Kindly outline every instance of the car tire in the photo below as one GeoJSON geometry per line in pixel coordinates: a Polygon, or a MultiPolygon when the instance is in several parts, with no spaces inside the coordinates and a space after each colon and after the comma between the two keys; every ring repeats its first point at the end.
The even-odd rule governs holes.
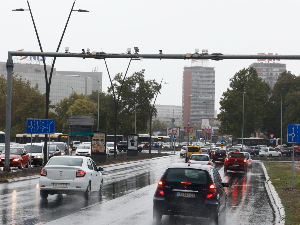
{"type": "Polygon", "coordinates": [[[213,214],[210,218],[210,224],[214,225],[218,225],[219,223],[219,212],[217,212],[213,214]]]}
{"type": "Polygon", "coordinates": [[[160,222],[162,219],[162,214],[160,214],[157,210],[153,208],[153,218],[155,221],[156,222],[160,222]]]}
{"type": "Polygon", "coordinates": [[[42,199],[47,199],[48,195],[48,192],[43,190],[40,190],[40,195],[42,199]]]}
{"type": "Polygon", "coordinates": [[[89,183],[85,192],[84,191],[84,196],[86,200],[89,200],[91,192],[91,184],[89,181],[89,183]]]}
{"type": "Polygon", "coordinates": [[[103,191],[103,180],[102,180],[100,185],[99,194],[99,198],[102,199],[103,191]]]}
{"type": "Polygon", "coordinates": [[[18,169],[23,169],[23,161],[21,161],[20,166],[19,165],[18,169]]]}
{"type": "Polygon", "coordinates": [[[29,162],[28,160],[26,167],[25,165],[25,168],[29,168],[30,167],[29,162]]]}

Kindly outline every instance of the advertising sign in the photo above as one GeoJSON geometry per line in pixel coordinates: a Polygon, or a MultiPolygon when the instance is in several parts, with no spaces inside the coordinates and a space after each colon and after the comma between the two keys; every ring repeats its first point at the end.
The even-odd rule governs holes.
{"type": "Polygon", "coordinates": [[[138,135],[134,134],[132,135],[128,135],[128,150],[138,150],[138,135]]]}
{"type": "Polygon", "coordinates": [[[210,122],[209,124],[210,119],[208,118],[202,118],[201,123],[201,128],[204,129],[208,127],[210,128],[210,122]]]}
{"type": "Polygon", "coordinates": [[[97,132],[99,133],[94,133],[94,135],[92,139],[92,153],[97,153],[106,154],[106,132],[97,132]]]}

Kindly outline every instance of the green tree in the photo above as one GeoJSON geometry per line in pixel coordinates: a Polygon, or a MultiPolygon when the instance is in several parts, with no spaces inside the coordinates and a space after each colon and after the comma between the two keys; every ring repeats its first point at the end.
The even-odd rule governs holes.
{"type": "MultiPolygon", "coordinates": [[[[17,75],[13,75],[12,80],[12,99],[11,112],[12,110],[11,119],[11,141],[15,140],[16,133],[26,133],[26,126],[27,118],[43,119],[45,115],[45,94],[41,94],[38,89],[38,86],[32,87],[30,81],[24,81],[17,75]]],[[[0,78],[0,114],[2,115],[0,121],[0,130],[5,130],[6,124],[6,99],[7,81],[3,74],[0,78]]]]}
{"type": "Polygon", "coordinates": [[[251,67],[246,69],[241,70],[233,76],[230,80],[230,88],[228,88],[226,92],[224,92],[220,102],[221,107],[220,109],[221,111],[217,118],[222,122],[218,133],[225,134],[231,134],[235,137],[242,137],[243,111],[243,92],[244,94],[244,137],[249,137],[252,135],[254,135],[262,130],[263,122],[266,115],[266,106],[270,89],[269,85],[260,78],[258,77],[256,69],[251,67]]]}
{"type": "MultiPolygon", "coordinates": [[[[144,133],[147,129],[147,124],[150,118],[150,109],[153,110],[153,118],[156,114],[156,110],[151,104],[151,102],[154,98],[156,94],[160,92],[161,86],[154,80],[145,80],[144,71],[136,72],[133,75],[126,78],[123,84],[123,75],[120,73],[115,76],[113,80],[113,88],[111,87],[108,88],[108,93],[112,94],[114,89],[117,99],[120,92],[120,100],[118,104],[118,120],[117,129],[119,133],[125,135],[125,138],[129,134],[135,131],[134,127],[135,125],[134,123],[135,109],[136,113],[137,133],[144,133]],[[135,108],[136,103],[136,109],[135,108]]],[[[114,128],[114,119],[111,125],[114,128]]]]}
{"type": "Polygon", "coordinates": [[[271,92],[270,97],[268,101],[267,106],[266,116],[264,120],[264,128],[265,134],[269,137],[270,134],[274,134],[274,138],[281,138],[281,99],[282,101],[282,116],[283,122],[282,126],[283,130],[282,134],[283,138],[283,143],[287,142],[286,141],[286,124],[291,123],[298,123],[299,111],[297,111],[299,105],[297,99],[298,93],[296,92],[300,91],[300,78],[294,75],[289,71],[285,71],[280,75],[271,92]]]}

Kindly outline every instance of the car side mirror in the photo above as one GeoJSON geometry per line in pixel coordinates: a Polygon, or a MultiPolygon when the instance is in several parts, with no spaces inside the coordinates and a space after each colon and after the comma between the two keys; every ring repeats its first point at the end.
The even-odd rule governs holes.
{"type": "Polygon", "coordinates": [[[229,187],[229,183],[222,183],[222,186],[225,187],[229,187]]]}
{"type": "Polygon", "coordinates": [[[61,151],[58,149],[56,149],[56,151],[61,151]]]}
{"type": "Polygon", "coordinates": [[[98,167],[97,170],[99,171],[103,171],[103,168],[102,167],[98,167]]]}

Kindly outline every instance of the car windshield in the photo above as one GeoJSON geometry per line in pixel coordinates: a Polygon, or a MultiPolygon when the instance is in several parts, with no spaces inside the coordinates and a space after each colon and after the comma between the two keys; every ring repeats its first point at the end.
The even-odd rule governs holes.
{"type": "Polygon", "coordinates": [[[114,147],[114,144],[110,143],[107,143],[107,147],[114,147]]]}
{"type": "Polygon", "coordinates": [[[48,150],[50,151],[48,152],[55,152],[56,150],[56,146],[52,145],[50,145],[48,150]]]}
{"type": "Polygon", "coordinates": [[[199,152],[199,148],[197,147],[188,147],[187,150],[188,148],[188,152],[199,152]]]}
{"type": "Polygon", "coordinates": [[[90,149],[90,146],[86,145],[81,145],[77,147],[79,148],[77,149],[90,149]]]}
{"type": "Polygon", "coordinates": [[[192,155],[190,159],[190,160],[201,161],[209,161],[209,157],[204,155],[192,155]]]}
{"type": "Polygon", "coordinates": [[[196,169],[178,168],[170,168],[167,173],[166,181],[169,182],[190,182],[194,184],[206,184],[207,182],[206,171],[196,169]]]}
{"type": "Polygon", "coordinates": [[[228,157],[231,158],[245,158],[245,155],[242,153],[230,153],[228,157]]]}
{"type": "Polygon", "coordinates": [[[80,158],[76,158],[68,157],[69,158],[63,157],[55,157],[51,158],[47,164],[48,165],[55,165],[72,166],[82,166],[83,161],[84,160],[80,158]]]}
{"type": "Polygon", "coordinates": [[[18,155],[22,154],[22,149],[12,148],[10,148],[10,154],[14,154],[18,155]]]}
{"type": "Polygon", "coordinates": [[[29,145],[25,146],[26,151],[29,153],[42,153],[43,151],[43,146],[35,145],[29,145]]]}
{"type": "Polygon", "coordinates": [[[59,151],[63,151],[64,153],[65,149],[65,145],[63,144],[56,144],[56,146],[61,150],[59,151]]]}

